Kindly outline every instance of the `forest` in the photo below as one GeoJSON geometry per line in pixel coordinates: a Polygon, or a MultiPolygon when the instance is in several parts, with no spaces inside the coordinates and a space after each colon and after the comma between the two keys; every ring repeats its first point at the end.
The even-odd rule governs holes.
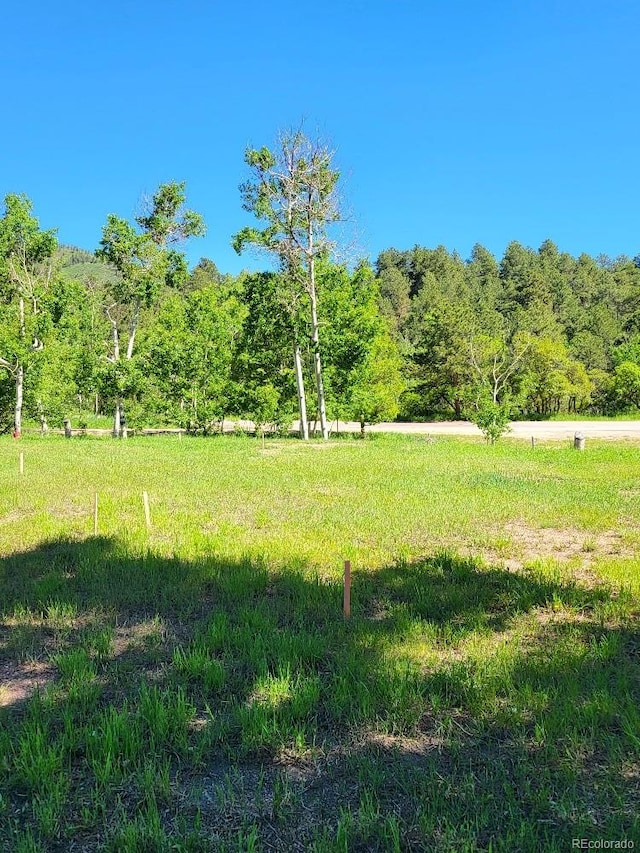
{"type": "Polygon", "coordinates": [[[241,187],[241,204],[264,228],[247,227],[231,238],[238,253],[249,245],[265,251],[265,271],[227,275],[206,257],[188,271],[184,243],[205,233],[202,216],[185,208],[185,184],[162,184],[133,222],[110,214],[95,252],[57,243],[55,231],[41,231],[31,200],[23,195],[7,194],[0,224],[0,429],[20,433],[24,421],[34,421],[44,429],[60,426],[66,417],[79,427],[101,414],[112,418],[114,435],[126,436],[128,428],[173,424],[204,435],[218,430],[226,418],[247,418],[263,429],[285,430],[300,418],[302,438],[319,429],[324,437],[337,419],[367,424],[387,420],[543,418],[560,413],[607,415],[636,412],[640,405],[640,257],[571,256],[546,239],[537,250],[511,241],[500,259],[478,243],[467,260],[444,247],[387,248],[374,261],[336,262],[330,226],[340,218],[334,195],[339,175],[332,167],[330,153],[297,133],[280,139],[280,149],[245,152],[249,178],[241,187]]]}

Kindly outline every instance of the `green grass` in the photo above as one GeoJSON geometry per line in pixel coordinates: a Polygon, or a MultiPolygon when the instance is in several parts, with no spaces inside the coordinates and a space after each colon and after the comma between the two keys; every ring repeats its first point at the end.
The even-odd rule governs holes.
{"type": "Polygon", "coordinates": [[[640,410],[635,407],[624,412],[613,415],[598,415],[578,413],[572,413],[562,412],[549,416],[547,420],[556,421],[580,421],[584,420],[591,421],[619,421],[636,420],[640,419],[640,410]]]}
{"type": "Polygon", "coordinates": [[[573,838],[640,841],[640,641],[637,628],[640,609],[640,457],[638,445],[592,442],[584,454],[553,442],[532,448],[507,441],[490,448],[480,442],[379,436],[365,441],[343,439],[327,444],[242,438],[97,440],[53,438],[0,441],[0,822],[0,851],[317,850],[556,851],[571,849],[573,838]],[[341,618],[343,560],[353,565],[352,618],[341,618]],[[146,530],[141,491],[150,496],[152,527],[146,530]],[[99,494],[99,536],[93,537],[93,495],[99,494]],[[18,472],[18,452],[24,452],[24,475],[18,472]]]}

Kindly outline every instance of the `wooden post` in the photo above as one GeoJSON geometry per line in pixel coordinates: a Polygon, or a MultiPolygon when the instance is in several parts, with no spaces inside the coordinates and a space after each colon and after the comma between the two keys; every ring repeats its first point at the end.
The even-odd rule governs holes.
{"type": "Polygon", "coordinates": [[[344,589],[343,612],[345,618],[349,618],[351,614],[351,564],[349,560],[344,561],[344,589]]]}
{"type": "Polygon", "coordinates": [[[585,438],[582,432],[576,432],[574,436],[574,449],[582,451],[585,449],[585,438]]]}
{"type": "Polygon", "coordinates": [[[536,441],[534,436],[531,436],[531,447],[534,448],[535,448],[536,441]]]}
{"type": "Polygon", "coordinates": [[[24,474],[24,453],[22,450],[19,455],[19,472],[21,475],[24,474]]]}
{"type": "Polygon", "coordinates": [[[149,506],[149,502],[148,493],[145,491],[143,491],[143,504],[144,506],[145,518],[147,529],[151,529],[150,511],[149,506]]]}
{"type": "Polygon", "coordinates": [[[64,418],[64,433],[66,438],[71,438],[72,436],[71,426],[71,422],[68,418],[64,418]]]}
{"type": "Polygon", "coordinates": [[[94,536],[97,536],[98,532],[98,495],[97,491],[94,495],[94,536]]]}

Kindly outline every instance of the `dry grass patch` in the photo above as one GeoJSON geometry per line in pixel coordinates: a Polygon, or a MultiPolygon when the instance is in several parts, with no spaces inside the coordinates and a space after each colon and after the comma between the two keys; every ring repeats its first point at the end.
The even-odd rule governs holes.
{"type": "Polygon", "coordinates": [[[500,563],[510,570],[518,571],[535,563],[551,560],[563,565],[572,563],[582,571],[581,576],[584,581],[595,582],[596,576],[588,571],[597,559],[610,556],[629,557],[634,556],[634,550],[628,543],[622,533],[610,530],[592,534],[576,528],[533,527],[521,520],[514,520],[506,523],[491,535],[489,547],[463,548],[462,551],[477,556],[491,564],[500,563]]]}

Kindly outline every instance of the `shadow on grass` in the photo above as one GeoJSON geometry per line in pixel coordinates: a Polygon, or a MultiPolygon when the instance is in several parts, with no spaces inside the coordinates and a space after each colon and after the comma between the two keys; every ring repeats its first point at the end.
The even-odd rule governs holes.
{"type": "Polygon", "coordinates": [[[341,584],[321,582],[304,566],[271,570],[257,561],[224,562],[212,556],[190,561],[129,552],[118,540],[99,538],[83,541],[56,541],[0,560],[0,669],[6,684],[37,664],[47,667],[47,687],[26,699],[27,691],[5,694],[0,737],[4,781],[0,781],[0,838],[8,851],[22,838],[25,800],[31,804],[27,830],[48,849],[69,849],[82,838],[95,849],[170,849],[463,850],[564,850],[574,838],[638,838],[640,802],[640,673],[637,602],[623,593],[550,579],[542,574],[518,574],[444,554],[355,574],[352,619],[341,618],[341,584]]]}

